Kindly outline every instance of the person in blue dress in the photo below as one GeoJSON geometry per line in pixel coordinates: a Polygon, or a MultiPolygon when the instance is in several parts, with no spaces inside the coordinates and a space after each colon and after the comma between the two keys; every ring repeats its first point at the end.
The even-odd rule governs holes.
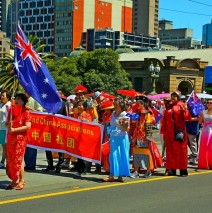
{"type": "Polygon", "coordinates": [[[129,126],[130,122],[129,117],[126,116],[125,105],[124,100],[121,98],[116,98],[114,101],[114,111],[112,115],[112,118],[110,122],[109,134],[110,136],[110,152],[109,156],[110,168],[110,173],[109,177],[103,179],[103,181],[108,182],[114,182],[115,180],[115,176],[119,178],[115,181],[122,182],[123,182],[123,176],[130,176],[130,166],[129,151],[130,145],[128,136],[129,126]]]}

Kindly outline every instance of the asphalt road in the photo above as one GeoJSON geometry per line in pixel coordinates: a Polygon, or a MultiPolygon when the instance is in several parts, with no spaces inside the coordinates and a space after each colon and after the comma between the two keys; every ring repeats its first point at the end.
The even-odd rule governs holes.
{"type": "MultiPolygon", "coordinates": [[[[42,196],[32,196],[26,193],[23,199],[10,199],[8,203],[4,203],[0,201],[0,212],[3,213],[13,212],[32,213],[39,213],[43,212],[48,213],[70,212],[79,213],[84,212],[89,213],[102,212],[100,213],[143,212],[174,213],[176,212],[197,213],[201,212],[210,213],[212,212],[212,188],[211,184],[212,172],[208,170],[206,174],[196,173],[186,178],[178,177],[170,177],[157,176],[146,179],[127,180],[125,183],[111,183],[109,184],[100,182],[91,187],[85,188],[82,186],[77,187],[70,190],[66,190],[55,193],[47,192],[49,193],[42,196]]],[[[66,187],[71,186],[66,184],[66,187]]]]}

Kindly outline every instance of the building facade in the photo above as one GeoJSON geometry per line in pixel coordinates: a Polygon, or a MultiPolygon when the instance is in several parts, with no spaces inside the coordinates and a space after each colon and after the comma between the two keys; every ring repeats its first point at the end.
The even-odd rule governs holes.
{"type": "Polygon", "coordinates": [[[201,93],[206,89],[204,76],[205,74],[205,67],[212,64],[212,49],[198,49],[194,50],[189,50],[167,51],[162,51],[135,53],[125,53],[120,55],[120,62],[122,66],[130,75],[134,88],[138,91],[146,91],[147,94],[151,93],[153,89],[149,67],[152,62],[154,66],[159,65],[160,69],[158,82],[157,80],[156,85],[156,92],[161,93],[162,91],[167,92],[172,92],[177,90],[181,91],[183,95],[190,94],[194,89],[197,93],[201,93]]]}
{"type": "Polygon", "coordinates": [[[137,51],[147,47],[154,48],[158,47],[158,39],[155,37],[150,37],[146,36],[138,35],[131,33],[123,32],[119,31],[115,31],[112,29],[97,30],[93,29],[87,29],[87,31],[83,33],[82,40],[82,46],[88,51],[92,51],[99,48],[110,48],[114,50],[115,50],[121,45],[126,44],[124,45],[129,45],[131,49],[135,49],[137,51]]]}
{"type": "Polygon", "coordinates": [[[4,32],[0,31],[0,58],[3,58],[6,53],[9,54],[10,52],[10,45],[7,43],[11,41],[6,37],[6,32],[4,32]]]}
{"type": "Polygon", "coordinates": [[[136,34],[141,34],[145,36],[159,37],[158,36],[158,26],[159,28],[158,21],[158,16],[159,4],[159,0],[133,0],[133,32],[136,34]]]}
{"type": "Polygon", "coordinates": [[[202,38],[202,44],[207,47],[210,46],[212,46],[212,21],[211,19],[211,23],[203,25],[202,38]]]}
{"type": "Polygon", "coordinates": [[[54,51],[54,0],[30,0],[32,1],[24,0],[19,0],[19,17],[20,23],[24,32],[28,35],[32,34],[37,36],[39,40],[41,40],[47,45],[44,49],[45,52],[53,53],[54,51]]]}
{"type": "Polygon", "coordinates": [[[159,23],[159,34],[158,36],[160,40],[161,44],[171,45],[179,48],[180,49],[189,49],[191,48],[196,49],[200,49],[201,47],[201,41],[193,38],[193,30],[189,28],[185,28],[173,29],[173,25],[171,21],[165,20],[160,20],[159,23]]]}

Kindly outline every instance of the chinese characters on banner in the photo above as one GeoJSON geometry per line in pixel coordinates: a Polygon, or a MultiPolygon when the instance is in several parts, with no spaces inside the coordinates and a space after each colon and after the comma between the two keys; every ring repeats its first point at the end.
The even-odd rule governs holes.
{"type": "Polygon", "coordinates": [[[90,123],[67,117],[35,112],[31,112],[32,118],[32,126],[29,132],[28,139],[28,146],[40,149],[66,153],[74,157],[81,158],[85,160],[97,163],[101,163],[101,144],[103,133],[103,126],[99,124],[94,123],[90,123]]]}

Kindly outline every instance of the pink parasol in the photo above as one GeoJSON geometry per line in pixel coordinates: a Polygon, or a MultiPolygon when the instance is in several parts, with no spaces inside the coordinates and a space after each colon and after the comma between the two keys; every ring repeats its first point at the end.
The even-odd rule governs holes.
{"type": "Polygon", "coordinates": [[[171,96],[171,94],[169,93],[162,93],[160,94],[148,95],[148,98],[152,100],[158,100],[166,98],[170,98],[171,96]]]}

